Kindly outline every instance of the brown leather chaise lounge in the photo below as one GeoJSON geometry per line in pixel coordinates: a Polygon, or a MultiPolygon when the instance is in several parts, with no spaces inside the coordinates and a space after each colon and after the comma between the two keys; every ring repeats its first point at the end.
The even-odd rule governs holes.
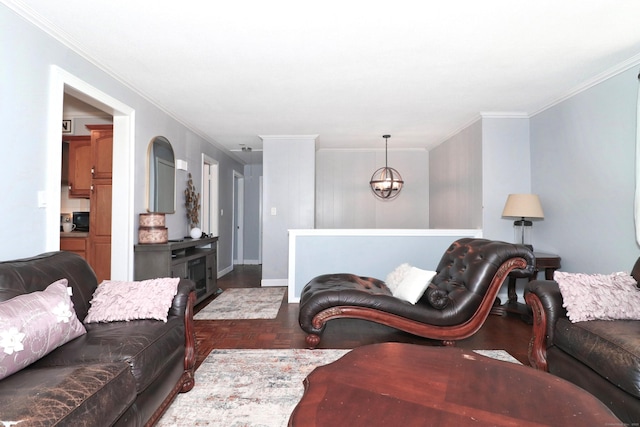
{"type": "Polygon", "coordinates": [[[327,322],[333,319],[344,318],[364,319],[386,325],[419,336],[443,341],[444,345],[455,346],[455,341],[469,337],[480,329],[490,312],[500,288],[509,273],[515,269],[522,273],[533,272],[534,254],[525,246],[485,239],[465,238],[453,242],[441,259],[436,269],[437,273],[424,294],[415,305],[395,297],[383,281],[368,277],[360,277],[350,274],[329,274],[316,277],[307,284],[300,295],[299,325],[307,333],[306,342],[309,348],[315,348],[319,343],[327,322]]]}

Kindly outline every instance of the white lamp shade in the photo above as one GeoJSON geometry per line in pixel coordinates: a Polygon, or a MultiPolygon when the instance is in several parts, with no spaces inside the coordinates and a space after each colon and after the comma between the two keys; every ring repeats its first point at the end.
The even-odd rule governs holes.
{"type": "Polygon", "coordinates": [[[544,219],[544,214],[538,195],[534,194],[509,194],[502,213],[502,217],[513,218],[544,219]]]}

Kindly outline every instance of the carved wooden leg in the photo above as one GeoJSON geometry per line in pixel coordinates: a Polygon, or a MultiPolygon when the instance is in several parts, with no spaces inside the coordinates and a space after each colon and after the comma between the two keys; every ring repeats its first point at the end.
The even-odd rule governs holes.
{"type": "Polygon", "coordinates": [[[319,344],[320,340],[320,336],[318,335],[312,334],[308,334],[305,340],[309,349],[315,349],[318,344],[319,344]]]}

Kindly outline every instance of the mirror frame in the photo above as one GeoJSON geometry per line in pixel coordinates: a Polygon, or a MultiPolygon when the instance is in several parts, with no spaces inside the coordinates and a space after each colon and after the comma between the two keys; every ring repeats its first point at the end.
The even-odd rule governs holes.
{"type": "MultiPolygon", "coordinates": [[[[170,214],[175,213],[176,207],[176,178],[175,155],[171,144],[167,138],[163,136],[155,136],[149,143],[147,151],[146,191],[147,211],[151,213],[165,213],[170,214]],[[163,210],[158,207],[162,205],[162,200],[157,200],[168,191],[158,188],[163,183],[167,183],[170,182],[172,186],[171,207],[167,207],[163,210]],[[168,168],[173,168],[171,175],[165,173],[163,178],[157,175],[158,165],[166,166],[162,170],[168,171],[168,168]],[[170,153],[170,156],[157,156],[155,147],[162,147],[165,153],[170,153]]],[[[167,198],[167,204],[169,196],[167,198]]]]}

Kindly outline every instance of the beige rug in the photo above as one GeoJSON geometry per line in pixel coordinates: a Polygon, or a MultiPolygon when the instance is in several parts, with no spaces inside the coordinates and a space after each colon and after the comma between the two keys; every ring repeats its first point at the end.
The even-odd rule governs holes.
{"type": "Polygon", "coordinates": [[[284,297],[286,287],[267,287],[265,288],[231,288],[224,291],[194,316],[194,320],[214,320],[237,319],[272,319],[276,318],[284,297]]]}
{"type": "MultiPolygon", "coordinates": [[[[350,350],[323,350],[285,349],[283,350],[213,350],[195,373],[195,386],[189,393],[179,394],[157,425],[163,427],[201,426],[224,427],[283,427],[287,425],[291,413],[304,393],[303,379],[316,367],[335,361],[350,350]]],[[[483,355],[516,363],[520,363],[503,350],[478,350],[483,355]]]]}

